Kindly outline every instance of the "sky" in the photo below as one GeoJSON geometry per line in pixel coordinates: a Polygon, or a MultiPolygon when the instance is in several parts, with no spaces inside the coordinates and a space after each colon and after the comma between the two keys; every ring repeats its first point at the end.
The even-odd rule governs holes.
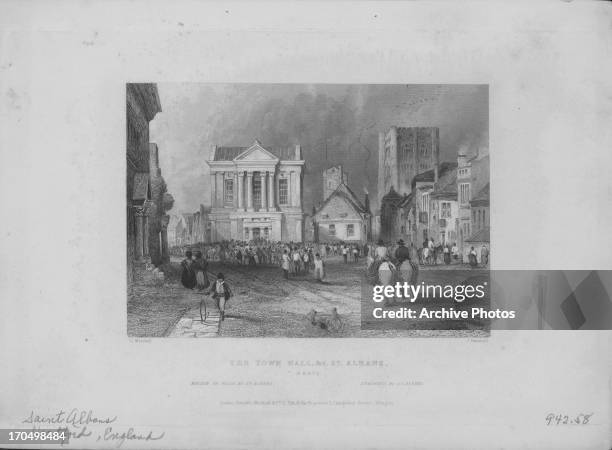
{"type": "Polygon", "coordinates": [[[375,85],[285,84],[231,84],[161,83],[158,87],[162,111],[150,122],[150,141],[158,144],[162,174],[175,201],[172,213],[195,212],[201,204],[210,205],[210,183],[207,163],[213,146],[250,146],[257,138],[264,146],[285,147],[300,144],[305,165],[303,196],[304,211],[308,212],[322,201],[322,170],[341,163],[348,174],[349,187],[363,200],[364,191],[369,191],[373,211],[378,207],[378,200],[384,193],[377,193],[378,155],[378,133],[386,131],[392,126],[435,126],[440,128],[440,161],[454,161],[459,148],[464,148],[469,154],[488,155],[488,85],[375,85]]]}

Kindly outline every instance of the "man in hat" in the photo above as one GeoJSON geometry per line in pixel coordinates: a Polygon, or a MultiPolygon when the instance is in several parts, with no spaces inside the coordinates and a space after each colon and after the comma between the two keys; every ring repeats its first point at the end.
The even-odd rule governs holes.
{"type": "Polygon", "coordinates": [[[402,238],[398,242],[398,247],[395,252],[395,259],[397,260],[398,266],[402,264],[405,260],[410,260],[410,254],[409,250],[406,246],[405,248],[405,243],[402,238]]]}

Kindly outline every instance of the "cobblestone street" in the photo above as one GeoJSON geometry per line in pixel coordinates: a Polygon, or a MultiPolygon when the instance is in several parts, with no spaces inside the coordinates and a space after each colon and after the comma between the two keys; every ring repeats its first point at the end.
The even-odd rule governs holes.
{"type": "MultiPolygon", "coordinates": [[[[326,279],[324,283],[317,282],[311,273],[292,276],[285,280],[280,269],[273,266],[241,266],[210,262],[209,273],[212,279],[219,272],[223,272],[233,291],[233,296],[227,304],[225,320],[221,322],[212,297],[183,288],[178,280],[178,260],[171,263],[168,277],[163,285],[158,284],[148,275],[141,276],[134,289],[135,293],[128,303],[128,331],[130,336],[153,337],[286,337],[399,337],[404,336],[427,337],[480,337],[487,334],[471,324],[466,324],[466,330],[434,330],[422,328],[436,328],[435,324],[418,324],[419,329],[401,330],[361,330],[361,299],[360,284],[365,262],[343,264],[340,257],[328,259],[326,267],[326,279]],[[312,310],[316,310],[319,318],[329,317],[334,306],[337,310],[343,326],[338,330],[330,331],[319,326],[313,326],[307,315],[312,310]],[[206,303],[207,318],[202,324],[199,305],[202,298],[206,303]]],[[[433,282],[450,282],[459,275],[447,268],[440,271],[428,267],[421,271],[420,281],[433,282]]]]}

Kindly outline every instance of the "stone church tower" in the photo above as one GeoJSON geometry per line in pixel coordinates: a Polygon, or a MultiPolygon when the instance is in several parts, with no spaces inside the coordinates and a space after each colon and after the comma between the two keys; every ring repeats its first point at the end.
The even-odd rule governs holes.
{"type": "Polygon", "coordinates": [[[348,185],[348,174],[343,171],[342,165],[331,167],[323,171],[323,201],[327,200],[327,199],[338,187],[342,183],[348,185]]]}

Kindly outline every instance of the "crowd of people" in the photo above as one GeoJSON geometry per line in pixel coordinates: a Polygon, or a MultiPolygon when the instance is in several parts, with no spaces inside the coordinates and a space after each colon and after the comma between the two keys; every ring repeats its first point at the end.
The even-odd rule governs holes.
{"type": "MultiPolygon", "coordinates": [[[[246,266],[271,265],[282,268],[285,279],[295,276],[312,273],[317,280],[322,282],[325,277],[325,260],[331,257],[341,257],[344,264],[360,262],[360,258],[367,257],[370,250],[369,244],[339,242],[321,243],[308,242],[300,243],[290,242],[286,243],[261,240],[243,241],[229,240],[210,244],[196,244],[170,249],[173,255],[186,255],[183,261],[183,274],[188,273],[190,268],[195,273],[206,273],[207,261],[215,261],[224,264],[242,265],[246,266]]],[[[190,279],[183,283],[186,287],[202,289],[207,285],[207,279],[199,283],[196,278],[201,280],[202,276],[183,275],[190,279]]]]}
{"type": "MultiPolygon", "coordinates": [[[[209,261],[217,261],[227,264],[233,264],[250,266],[255,265],[270,265],[279,266],[288,265],[288,274],[297,274],[314,269],[317,253],[322,261],[332,257],[341,257],[345,264],[358,262],[365,257],[367,266],[376,257],[375,252],[382,252],[381,247],[386,248],[386,255],[393,257],[400,244],[393,242],[384,243],[381,239],[375,243],[357,243],[335,242],[318,243],[310,242],[297,243],[291,242],[276,242],[261,240],[242,241],[234,240],[230,240],[209,244],[197,244],[172,248],[172,255],[183,256],[186,250],[201,253],[203,259],[209,261]]],[[[486,244],[477,249],[471,247],[466,256],[462,255],[457,243],[437,244],[431,238],[426,240],[418,247],[412,243],[408,246],[415,254],[414,258],[421,266],[444,264],[448,265],[453,264],[467,263],[474,267],[478,266],[487,267],[489,259],[490,251],[486,244]]]]}
{"type": "MultiPolygon", "coordinates": [[[[325,261],[331,257],[341,257],[344,264],[357,263],[363,259],[367,269],[375,262],[382,262],[385,258],[396,263],[400,260],[408,258],[415,267],[422,266],[444,264],[448,265],[463,263],[463,258],[456,243],[440,244],[436,245],[432,239],[427,239],[418,248],[411,242],[409,246],[401,240],[396,243],[386,243],[380,240],[375,243],[357,243],[335,242],[318,243],[310,242],[274,242],[263,240],[242,241],[232,240],[209,244],[201,243],[183,247],[174,247],[171,252],[176,255],[190,254],[182,263],[192,266],[194,276],[192,281],[183,282],[187,287],[203,289],[208,286],[206,271],[208,261],[216,261],[226,264],[250,266],[263,265],[271,265],[282,268],[284,278],[311,273],[321,282],[325,277],[325,261]],[[404,257],[398,257],[398,250],[404,257]]],[[[480,257],[473,246],[467,255],[467,261],[472,267],[487,266],[489,258],[489,248],[484,244],[480,249],[480,257]]]]}
{"type": "Polygon", "coordinates": [[[435,244],[433,238],[425,240],[418,248],[412,242],[408,247],[401,238],[398,243],[385,243],[381,240],[378,241],[372,254],[378,255],[378,259],[382,259],[383,255],[393,259],[399,247],[406,245],[413,254],[412,260],[423,266],[433,266],[441,264],[447,265],[468,263],[471,267],[486,267],[489,262],[490,251],[487,245],[483,244],[478,251],[472,246],[464,258],[457,243],[435,244]]]}

